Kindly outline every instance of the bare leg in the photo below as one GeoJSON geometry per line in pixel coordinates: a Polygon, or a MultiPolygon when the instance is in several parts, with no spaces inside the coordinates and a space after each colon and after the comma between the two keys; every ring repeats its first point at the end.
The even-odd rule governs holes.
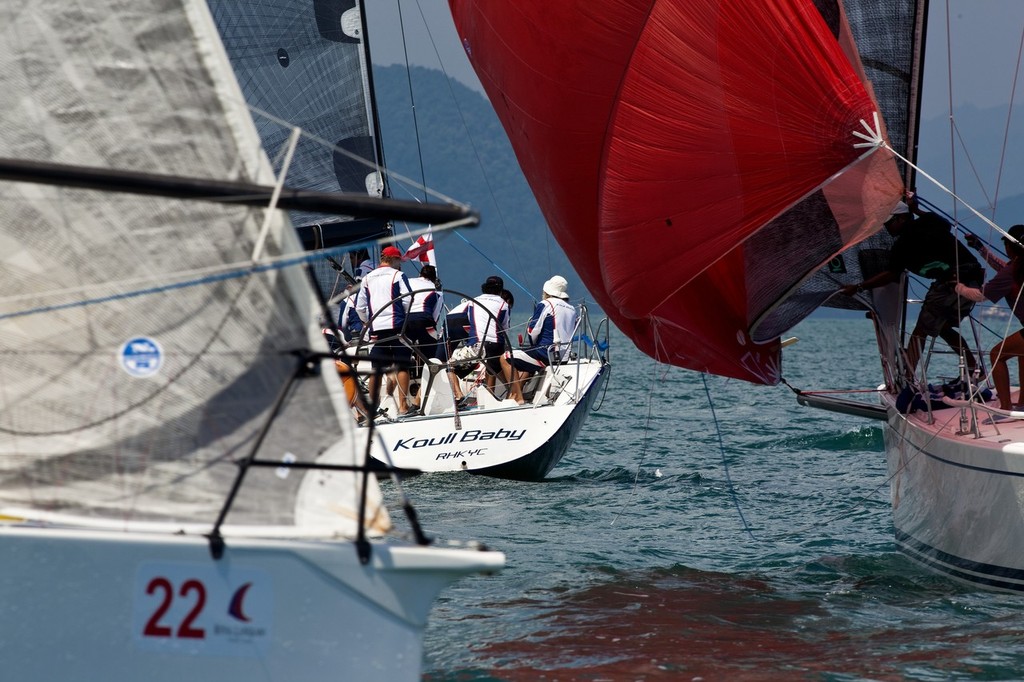
{"type": "Polygon", "coordinates": [[[453,371],[448,371],[447,373],[455,401],[462,400],[464,397],[461,388],[461,383],[457,375],[453,371]]]}
{"type": "Polygon", "coordinates": [[[1024,401],[1019,390],[1024,389],[1024,358],[1018,356],[1017,360],[1018,368],[1018,388],[1017,401],[1014,407],[1018,409],[1024,408],[1024,401]]]}
{"type": "Polygon", "coordinates": [[[396,398],[400,415],[406,413],[409,409],[406,397],[408,394],[410,382],[410,375],[408,370],[399,370],[397,373],[398,392],[396,398]]]}
{"type": "Polygon", "coordinates": [[[992,349],[990,356],[993,380],[1001,409],[1008,410],[1012,409],[1012,403],[1010,395],[1008,360],[1012,358],[1019,358],[1024,357],[1024,337],[1021,332],[1016,332],[992,349]]]}
{"type": "Polygon", "coordinates": [[[367,402],[372,406],[376,406],[379,405],[379,395],[380,375],[373,373],[368,380],[368,398],[367,402]]]}
{"type": "Polygon", "coordinates": [[[507,382],[509,387],[508,396],[521,405],[525,403],[522,393],[522,374],[513,368],[506,358],[503,356],[500,358],[503,374],[509,378],[507,382]]]}

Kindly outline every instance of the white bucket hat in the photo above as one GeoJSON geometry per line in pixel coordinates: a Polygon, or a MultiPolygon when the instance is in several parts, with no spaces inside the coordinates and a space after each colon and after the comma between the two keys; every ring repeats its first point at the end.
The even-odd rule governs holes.
{"type": "Polygon", "coordinates": [[[570,298],[567,292],[568,281],[563,277],[555,275],[544,283],[543,288],[544,293],[557,298],[566,299],[570,298]]]}

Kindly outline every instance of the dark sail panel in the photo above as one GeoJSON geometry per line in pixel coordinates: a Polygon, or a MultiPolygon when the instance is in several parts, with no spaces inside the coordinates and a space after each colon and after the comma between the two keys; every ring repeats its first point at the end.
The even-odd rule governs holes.
{"type": "MultiPolygon", "coordinates": [[[[209,7],[275,173],[281,173],[293,125],[303,130],[285,179],[290,186],[321,191],[344,191],[380,196],[384,193],[382,179],[373,166],[358,161],[346,152],[381,166],[376,144],[368,82],[368,59],[363,38],[362,3],[357,0],[286,0],[267,7],[261,2],[241,2],[237,0],[209,0],[209,7]]],[[[318,225],[332,236],[330,244],[346,243],[367,235],[366,224],[350,233],[337,217],[293,211],[289,214],[296,228],[318,225]]],[[[379,222],[374,233],[383,235],[386,224],[379,222]]]]}

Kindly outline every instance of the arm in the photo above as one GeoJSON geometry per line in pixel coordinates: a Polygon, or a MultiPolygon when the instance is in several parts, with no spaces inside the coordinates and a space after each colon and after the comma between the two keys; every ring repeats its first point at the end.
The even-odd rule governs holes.
{"type": "Polygon", "coordinates": [[[369,318],[368,309],[368,293],[366,281],[364,280],[363,284],[358,293],[356,299],[356,312],[360,320],[365,324],[367,323],[369,318]]]}
{"type": "Polygon", "coordinates": [[[997,271],[1005,267],[1006,263],[998,254],[994,253],[985,245],[981,245],[979,249],[979,253],[989,265],[992,268],[997,271]]]}
{"type": "Polygon", "coordinates": [[[969,287],[961,283],[955,285],[955,290],[958,295],[966,299],[976,302],[981,302],[986,299],[981,289],[969,287]]]}
{"type": "Polygon", "coordinates": [[[411,287],[405,274],[399,271],[399,275],[394,279],[392,287],[392,299],[396,299],[402,296],[400,305],[407,312],[410,308],[412,302],[411,287]]]}
{"type": "Polygon", "coordinates": [[[890,271],[884,271],[873,276],[863,281],[859,284],[853,284],[844,286],[840,290],[845,296],[851,296],[858,292],[872,289],[897,281],[901,273],[890,271]]]}
{"type": "Polygon", "coordinates": [[[527,328],[527,336],[530,342],[529,344],[531,347],[536,345],[540,337],[543,325],[543,320],[549,310],[543,301],[536,306],[534,313],[529,322],[527,328]]]}

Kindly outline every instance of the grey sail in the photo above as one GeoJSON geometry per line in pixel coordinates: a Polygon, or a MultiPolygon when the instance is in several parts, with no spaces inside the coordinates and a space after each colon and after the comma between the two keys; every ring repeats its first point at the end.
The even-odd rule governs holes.
{"type": "MultiPolygon", "coordinates": [[[[282,411],[258,446],[259,457],[276,460],[353,462],[354,429],[337,375],[301,358],[306,351],[323,351],[310,287],[300,267],[285,267],[287,256],[302,252],[293,230],[280,212],[191,201],[3,181],[0,186],[5,206],[0,226],[0,510],[29,509],[128,522],[212,523],[237,478],[237,461],[253,452],[279,398],[282,411]],[[308,364],[314,376],[292,380],[308,364]],[[343,456],[338,442],[352,446],[343,456]]],[[[9,40],[0,56],[0,85],[5,93],[0,156],[121,170],[272,184],[275,179],[205,4],[193,0],[71,3],[52,0],[15,0],[0,7],[9,40]]],[[[328,487],[337,533],[354,533],[359,480],[348,474],[265,468],[248,473],[227,519],[228,524],[293,525],[310,516],[303,496],[313,481],[328,487]]],[[[366,523],[381,531],[388,523],[371,480],[366,523]]],[[[299,158],[297,169],[312,168],[299,158]]]]}
{"type": "MultiPolygon", "coordinates": [[[[268,157],[279,175],[284,172],[288,185],[321,191],[338,191],[383,196],[383,178],[374,167],[382,165],[372,112],[369,64],[363,29],[362,3],[358,0],[300,0],[241,2],[237,0],[209,0],[211,11],[268,157]],[[284,168],[292,125],[303,131],[288,167],[284,168]]],[[[291,218],[307,247],[330,246],[386,234],[387,226],[383,220],[339,220],[337,216],[291,211],[291,218]]]]}

